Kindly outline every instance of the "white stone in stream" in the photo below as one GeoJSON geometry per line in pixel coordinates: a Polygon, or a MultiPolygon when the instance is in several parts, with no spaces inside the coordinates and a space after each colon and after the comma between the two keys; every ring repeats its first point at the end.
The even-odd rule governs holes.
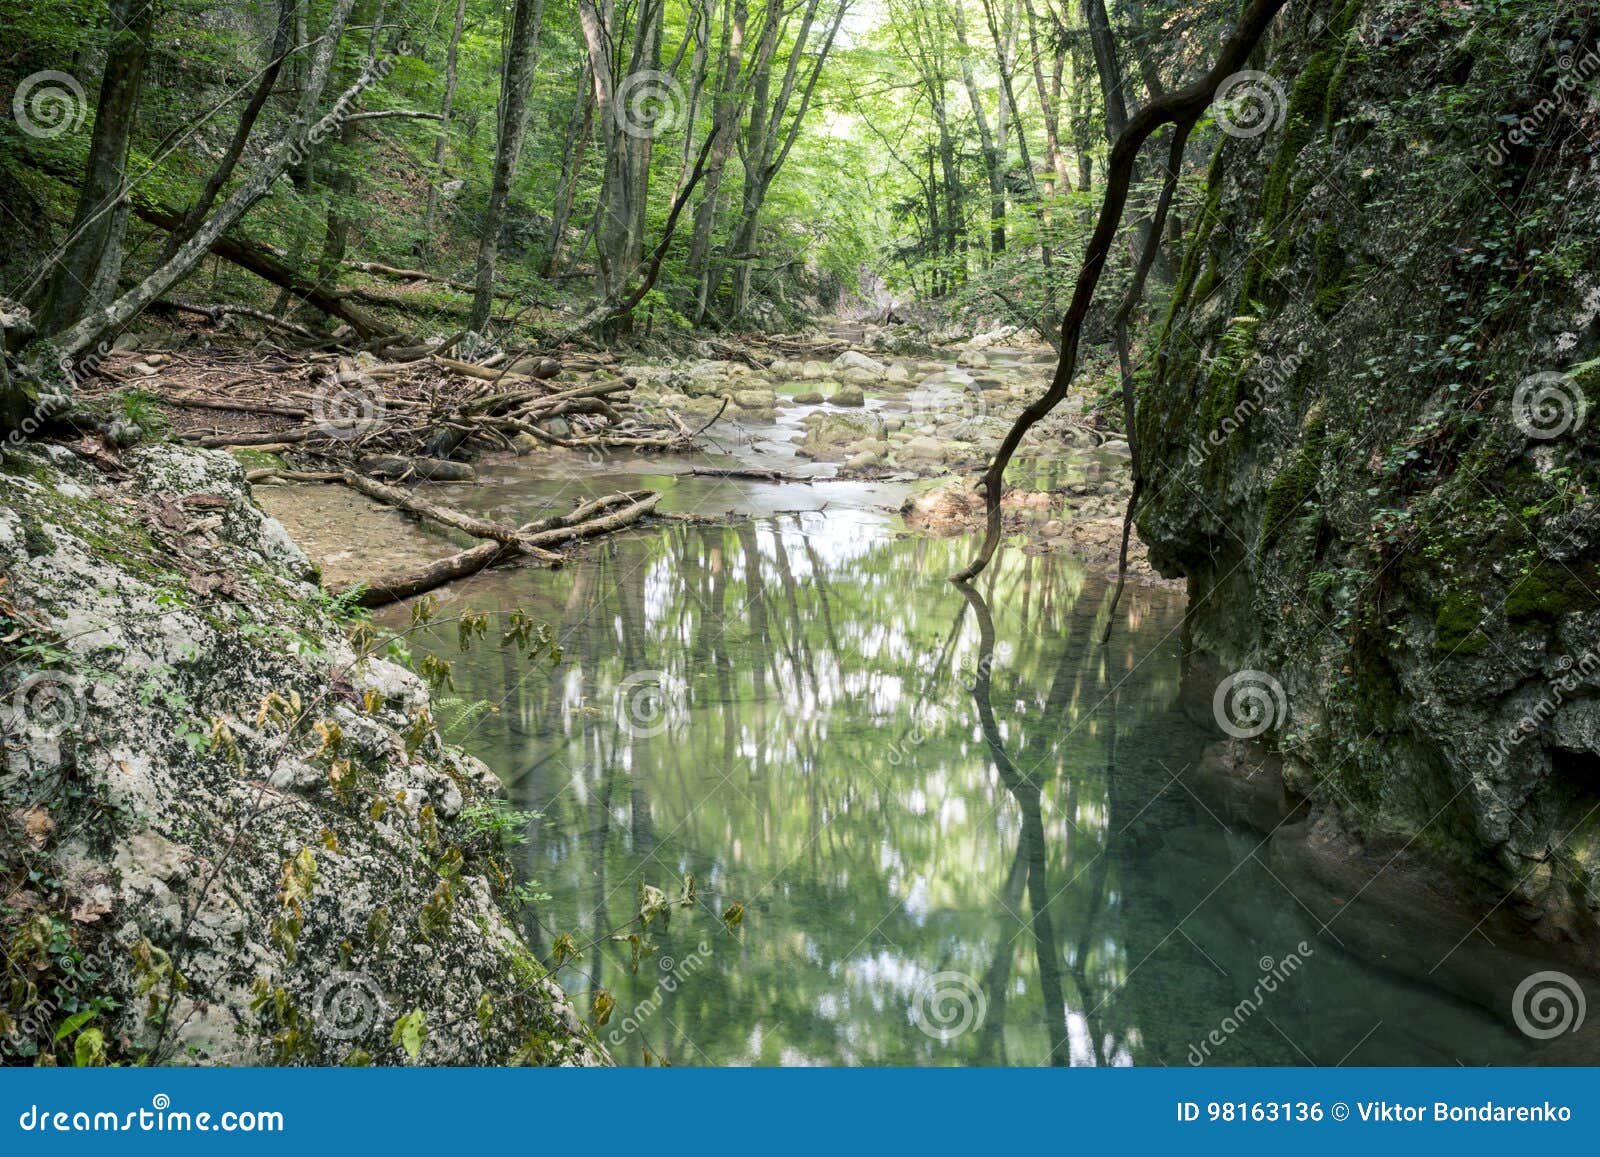
{"type": "Polygon", "coordinates": [[[755,389],[737,391],[733,396],[734,403],[740,410],[770,413],[776,408],[776,396],[773,390],[755,389]]]}
{"type": "Polygon", "coordinates": [[[966,349],[975,351],[986,349],[1002,343],[1015,336],[1018,331],[1016,326],[1002,326],[992,331],[974,336],[966,344],[966,349]]]}
{"type": "Polygon", "coordinates": [[[905,363],[897,362],[889,366],[884,375],[889,382],[905,382],[910,380],[911,370],[905,363]]]}
{"type": "Polygon", "coordinates": [[[862,407],[865,403],[865,398],[861,388],[849,385],[844,385],[834,392],[827,400],[835,406],[848,407],[862,407]]]}
{"type": "Polygon", "coordinates": [[[1125,440],[1117,439],[1113,439],[1105,443],[1101,448],[1105,452],[1113,454],[1126,455],[1130,453],[1129,445],[1125,440]]]}
{"type": "Polygon", "coordinates": [[[807,360],[801,367],[800,375],[802,379],[810,381],[827,379],[829,375],[829,368],[822,363],[814,360],[807,360]]]}
{"type": "Polygon", "coordinates": [[[885,371],[885,366],[864,354],[854,350],[848,350],[836,357],[832,364],[836,370],[864,370],[877,377],[881,377],[885,371]]]}

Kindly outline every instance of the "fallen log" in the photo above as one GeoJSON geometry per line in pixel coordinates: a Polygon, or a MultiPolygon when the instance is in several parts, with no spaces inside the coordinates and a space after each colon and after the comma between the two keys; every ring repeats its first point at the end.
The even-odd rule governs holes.
{"type": "MultiPolygon", "coordinates": [[[[383,606],[430,591],[455,580],[475,574],[497,561],[525,553],[526,547],[544,541],[561,541],[591,537],[621,528],[639,520],[659,502],[660,494],[648,492],[646,496],[613,513],[538,533],[523,535],[520,527],[518,540],[511,544],[490,540],[469,549],[436,561],[418,570],[382,576],[364,584],[357,601],[368,608],[383,606]]],[[[334,593],[341,593],[363,584],[353,583],[342,586],[334,593]]],[[[573,518],[579,511],[574,511],[567,519],[573,518]]]]}
{"type": "Polygon", "coordinates": [[[225,303],[205,305],[164,298],[152,303],[152,308],[159,309],[163,308],[205,317],[214,324],[225,316],[241,316],[256,320],[273,327],[282,329],[306,340],[314,342],[321,340],[318,335],[302,325],[250,306],[225,303]]]}
{"type": "MultiPolygon", "coordinates": [[[[363,339],[394,333],[391,328],[350,304],[334,288],[320,284],[312,272],[302,273],[257,243],[237,234],[223,234],[210,246],[210,252],[276,285],[325,313],[347,323],[363,339]]],[[[155,201],[136,189],[131,193],[131,209],[141,220],[171,232],[180,226],[183,214],[155,201]]]]}
{"type": "Polygon", "coordinates": [[[773,482],[792,482],[810,484],[816,480],[810,477],[788,474],[774,470],[747,468],[696,467],[690,469],[690,475],[702,477],[773,482]]]}
{"type": "Polygon", "coordinates": [[[517,546],[525,552],[546,562],[560,562],[561,556],[523,540],[516,529],[435,504],[415,495],[347,470],[338,477],[345,485],[375,500],[479,538],[517,546]]]}
{"type": "MultiPolygon", "coordinates": [[[[379,262],[345,261],[344,267],[353,271],[400,280],[419,280],[441,285],[468,294],[475,294],[475,286],[471,283],[422,270],[398,267],[379,262]]],[[[506,300],[513,300],[515,295],[505,290],[496,290],[494,296],[506,300]]]]}
{"type": "Polygon", "coordinates": [[[201,409],[259,414],[269,414],[300,419],[310,418],[310,411],[304,408],[199,397],[192,395],[163,395],[161,402],[182,408],[201,409]]]}
{"type": "Polygon", "coordinates": [[[464,463],[428,458],[415,458],[390,455],[364,457],[358,464],[363,472],[376,477],[394,479],[411,478],[439,482],[461,482],[475,480],[476,474],[472,467],[464,463]]]}
{"type": "Polygon", "coordinates": [[[195,441],[201,448],[258,447],[269,445],[286,445],[305,441],[316,431],[302,429],[285,431],[206,435],[196,438],[191,435],[184,435],[185,440],[195,441]]]}

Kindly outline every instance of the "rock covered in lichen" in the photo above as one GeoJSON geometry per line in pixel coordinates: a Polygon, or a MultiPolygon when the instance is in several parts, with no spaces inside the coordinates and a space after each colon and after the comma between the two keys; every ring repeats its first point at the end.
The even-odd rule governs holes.
{"type": "Polygon", "coordinates": [[[87,1040],[89,1059],[198,1063],[594,1064],[606,1059],[502,910],[507,866],[483,819],[496,787],[484,765],[443,743],[431,724],[427,686],[407,670],[354,648],[302,552],[251,500],[239,466],[225,454],[154,445],[109,461],[50,446],[8,451],[0,479],[0,655],[6,743],[3,791],[5,894],[0,911],[8,948],[29,961],[38,982],[4,1008],[7,1060],[50,1054],[54,1030],[93,998],[99,1002],[68,1036],[87,1040]]]}

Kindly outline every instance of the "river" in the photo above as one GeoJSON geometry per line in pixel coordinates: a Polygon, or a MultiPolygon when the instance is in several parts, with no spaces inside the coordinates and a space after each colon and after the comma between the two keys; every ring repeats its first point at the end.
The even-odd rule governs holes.
{"type": "MultiPolygon", "coordinates": [[[[480,464],[480,485],[430,488],[440,501],[516,525],[584,498],[645,485],[663,491],[662,512],[735,516],[731,523],[660,522],[593,546],[561,570],[496,568],[440,592],[440,626],[414,630],[406,606],[380,614],[379,622],[451,664],[451,686],[437,695],[448,733],[498,772],[515,808],[534,813],[514,854],[534,900],[522,913],[528,937],[545,960],[563,935],[583,953],[559,969],[569,993],[609,992],[616,1002],[599,1034],[619,1063],[951,1065],[1514,1064],[1528,1043],[1483,1010],[1385,970],[1315,918],[1272,867],[1262,836],[1228,825],[1181,778],[1209,738],[1177,710],[1183,593],[1135,583],[1123,595],[1110,645],[1100,646],[1111,583],[1070,556],[1004,549],[973,589],[947,583],[971,543],[909,533],[895,511],[922,482],[897,481],[772,483],[691,476],[696,461],[813,469],[792,456],[801,407],[784,407],[725,454],[688,458],[502,459],[480,464]],[[524,613],[553,631],[560,657],[529,662],[487,641],[463,652],[453,620],[466,610],[524,613]],[[633,943],[641,903],[659,895],[672,903],[633,943]]],[[[385,510],[375,533],[401,551],[431,537],[385,510]]],[[[1106,468],[1103,455],[1081,450],[1052,468],[1091,475],[1106,468]]],[[[316,517],[271,500],[298,535],[317,537],[316,517]]],[[[350,513],[336,506],[322,522],[325,557],[350,513]]]]}

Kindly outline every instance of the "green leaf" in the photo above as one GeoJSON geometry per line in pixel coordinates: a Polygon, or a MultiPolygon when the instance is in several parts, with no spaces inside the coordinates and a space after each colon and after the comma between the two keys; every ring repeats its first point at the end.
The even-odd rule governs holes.
{"type": "Polygon", "coordinates": [[[74,1062],[77,1067],[90,1067],[103,1066],[105,1062],[104,1036],[100,1030],[95,1028],[87,1028],[79,1035],[75,1043],[74,1052],[74,1062]]]}
{"type": "Polygon", "coordinates": [[[424,1010],[414,1009],[397,1019],[393,1027],[391,1038],[392,1042],[401,1046],[409,1057],[414,1060],[418,1057],[427,1034],[424,1010]]]}
{"type": "Polygon", "coordinates": [[[74,1014],[66,1019],[58,1029],[54,1037],[54,1042],[59,1042],[71,1035],[94,1018],[97,1014],[97,1009],[91,1008],[74,1014]]]}

